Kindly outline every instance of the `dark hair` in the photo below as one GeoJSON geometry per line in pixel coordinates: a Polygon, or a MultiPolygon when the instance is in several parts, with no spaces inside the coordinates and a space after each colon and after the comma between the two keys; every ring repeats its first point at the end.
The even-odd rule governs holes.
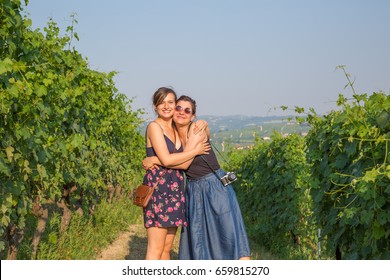
{"type": "Polygon", "coordinates": [[[185,95],[180,96],[177,100],[177,102],[182,101],[186,101],[191,103],[192,111],[192,112],[195,116],[196,112],[196,101],[190,97],[185,95]]]}
{"type": "Polygon", "coordinates": [[[169,93],[171,93],[174,95],[175,99],[176,102],[177,98],[177,95],[173,89],[166,87],[160,87],[153,95],[153,105],[156,106],[157,106],[162,103],[165,98],[166,98],[169,93]]]}

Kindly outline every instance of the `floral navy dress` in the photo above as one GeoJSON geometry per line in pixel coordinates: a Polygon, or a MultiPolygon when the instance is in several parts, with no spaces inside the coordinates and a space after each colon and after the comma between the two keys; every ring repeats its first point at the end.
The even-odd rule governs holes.
{"type": "MultiPolygon", "coordinates": [[[[170,227],[187,226],[187,222],[186,218],[185,209],[184,180],[183,171],[159,166],[159,169],[149,170],[145,174],[143,183],[153,187],[157,183],[156,188],[148,205],[143,209],[144,217],[144,225],[146,228],[153,227],[170,227]]],[[[181,152],[183,148],[176,150],[175,145],[168,137],[164,135],[167,146],[170,153],[181,152]]],[[[146,148],[147,156],[157,156],[153,148],[151,147],[146,148]]]]}

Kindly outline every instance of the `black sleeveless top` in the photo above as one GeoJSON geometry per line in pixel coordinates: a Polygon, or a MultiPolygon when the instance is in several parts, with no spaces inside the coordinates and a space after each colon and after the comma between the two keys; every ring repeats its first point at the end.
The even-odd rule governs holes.
{"type": "MultiPolygon", "coordinates": [[[[175,145],[164,133],[165,142],[166,140],[167,147],[170,153],[170,154],[178,152],[182,152],[183,151],[183,147],[181,145],[179,149],[176,149],[175,145]]],[[[146,147],[146,151],[147,157],[156,156],[157,156],[153,147],[146,147]]]]}
{"type": "Polygon", "coordinates": [[[199,178],[214,172],[212,171],[220,169],[220,167],[213,149],[210,149],[209,154],[196,156],[193,161],[189,167],[185,172],[187,176],[187,177],[195,179],[195,178],[199,178]]]}

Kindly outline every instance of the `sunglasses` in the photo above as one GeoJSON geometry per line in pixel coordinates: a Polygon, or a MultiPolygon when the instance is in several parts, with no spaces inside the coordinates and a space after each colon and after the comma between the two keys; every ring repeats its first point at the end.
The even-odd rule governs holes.
{"type": "Polygon", "coordinates": [[[185,113],[187,114],[191,114],[192,112],[191,108],[184,108],[179,105],[177,105],[175,109],[177,110],[175,111],[182,112],[184,110],[185,113]]]}

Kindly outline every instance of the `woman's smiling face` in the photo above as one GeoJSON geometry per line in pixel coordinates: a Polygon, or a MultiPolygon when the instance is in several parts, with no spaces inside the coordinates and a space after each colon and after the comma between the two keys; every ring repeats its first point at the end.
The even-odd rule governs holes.
{"type": "Polygon", "coordinates": [[[170,92],[160,104],[156,106],[156,111],[159,117],[164,118],[171,118],[173,115],[175,111],[176,101],[174,94],[171,93],[170,92]]]}

